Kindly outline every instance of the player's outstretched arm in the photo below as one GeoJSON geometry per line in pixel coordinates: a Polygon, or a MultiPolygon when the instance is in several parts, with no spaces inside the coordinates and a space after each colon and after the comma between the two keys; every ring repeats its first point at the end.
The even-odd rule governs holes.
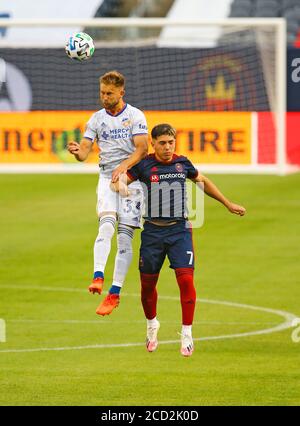
{"type": "Polygon", "coordinates": [[[89,139],[85,138],[83,138],[80,143],[72,141],[68,143],[68,151],[75,156],[75,158],[79,161],[85,161],[87,158],[92,148],[93,143],[94,142],[89,139]]]}
{"type": "Polygon", "coordinates": [[[148,155],[148,134],[142,135],[136,135],[133,140],[135,147],[135,151],[114,170],[112,174],[112,182],[116,182],[118,179],[120,174],[125,173],[132,167],[140,162],[144,158],[148,155]]]}
{"type": "Polygon", "coordinates": [[[226,198],[212,181],[205,176],[200,174],[198,174],[197,178],[193,179],[201,189],[209,196],[215,199],[224,205],[230,212],[241,216],[245,215],[246,211],[244,207],[237,204],[233,203],[226,198]]]}

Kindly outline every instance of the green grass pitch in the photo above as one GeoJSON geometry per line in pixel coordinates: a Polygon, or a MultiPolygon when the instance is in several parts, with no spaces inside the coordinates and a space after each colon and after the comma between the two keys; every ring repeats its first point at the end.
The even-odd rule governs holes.
{"type": "MultiPolygon", "coordinates": [[[[212,337],[247,333],[272,328],[286,320],[271,310],[281,310],[300,317],[300,276],[299,243],[300,228],[299,199],[300,173],[285,177],[263,176],[211,176],[213,180],[230,199],[245,206],[248,214],[243,218],[232,215],[219,203],[206,197],[204,226],[194,231],[196,254],[196,277],[197,298],[206,300],[197,304],[193,336],[204,340],[195,341],[195,351],[191,359],[180,356],[179,334],[181,319],[179,293],[173,271],[165,263],[158,285],[159,296],[158,311],[161,327],[159,338],[162,343],[155,353],[149,354],[145,349],[145,323],[139,297],[138,251],[139,233],[134,238],[134,258],[124,287],[120,305],[109,317],[100,318],[94,312],[102,297],[86,292],[92,275],[92,250],[97,231],[95,200],[96,175],[0,175],[0,317],[6,321],[7,341],[0,343],[0,405],[142,405],[146,406],[207,405],[300,405],[299,344],[291,340],[292,328],[275,333],[259,334],[213,340],[212,337]],[[230,303],[246,304],[270,309],[270,311],[247,309],[230,303]],[[226,305],[207,302],[228,301],[226,305]]],[[[114,260],[111,254],[106,272],[106,290],[110,284],[114,260]]]]}

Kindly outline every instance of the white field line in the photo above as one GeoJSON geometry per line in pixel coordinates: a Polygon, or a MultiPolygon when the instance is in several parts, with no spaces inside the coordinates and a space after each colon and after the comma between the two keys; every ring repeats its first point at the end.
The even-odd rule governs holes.
{"type": "MultiPolygon", "coordinates": [[[[5,323],[30,323],[39,325],[40,324],[89,324],[100,325],[125,324],[145,324],[145,320],[141,320],[133,321],[134,320],[126,321],[122,320],[118,321],[102,319],[102,321],[99,317],[99,320],[51,320],[29,319],[7,319],[5,323]]],[[[202,321],[194,321],[192,325],[278,325],[278,322],[247,321],[242,322],[236,321],[214,321],[204,320],[202,321]]],[[[178,321],[164,321],[160,320],[160,324],[177,324],[178,326],[178,321]]]]}
{"type": "MultiPolygon", "coordinates": [[[[279,316],[284,318],[284,322],[273,327],[260,330],[241,333],[194,338],[194,341],[203,341],[227,339],[246,337],[273,333],[282,331],[287,329],[293,327],[293,321],[299,317],[291,313],[280,310],[260,307],[250,305],[231,302],[205,299],[197,299],[197,301],[203,303],[216,304],[226,306],[265,312],[279,316]]],[[[56,351],[78,350],[87,349],[98,349],[130,347],[144,346],[144,343],[138,342],[132,343],[106,344],[96,344],[79,346],[54,347],[50,348],[44,347],[40,348],[14,349],[0,350],[0,353],[24,353],[33,352],[56,351]]],[[[20,288],[24,290],[46,291],[73,292],[82,292],[85,290],[66,288],[59,288],[31,286],[26,287],[13,285],[15,286],[0,286],[3,288],[10,288],[13,290],[20,288]]],[[[159,341],[160,345],[167,344],[172,344],[180,342],[178,338],[177,340],[171,340],[159,341]]],[[[159,296],[160,299],[173,300],[179,300],[179,297],[167,296],[159,296]]],[[[128,296],[139,297],[139,294],[128,294],[122,293],[123,296],[128,296]]]]}

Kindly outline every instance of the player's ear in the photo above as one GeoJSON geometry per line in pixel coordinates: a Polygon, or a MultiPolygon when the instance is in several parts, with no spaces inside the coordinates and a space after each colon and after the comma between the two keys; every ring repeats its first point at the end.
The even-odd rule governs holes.
{"type": "Polygon", "coordinates": [[[121,89],[120,94],[123,98],[125,94],[125,89],[121,89]]]}

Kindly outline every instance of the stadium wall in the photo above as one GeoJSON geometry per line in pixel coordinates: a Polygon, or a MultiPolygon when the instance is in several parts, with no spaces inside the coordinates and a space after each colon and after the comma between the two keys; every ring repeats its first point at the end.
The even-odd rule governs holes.
{"type": "MultiPolygon", "coordinates": [[[[196,164],[221,164],[234,165],[275,164],[275,135],[271,113],[231,112],[162,111],[144,111],[150,128],[159,122],[168,122],[178,129],[177,152],[187,156],[196,164]],[[268,135],[268,144],[264,143],[268,135]]],[[[80,140],[87,121],[91,115],[91,111],[39,111],[22,113],[0,113],[1,126],[0,131],[0,171],[7,170],[7,165],[28,164],[66,164],[77,163],[75,159],[69,154],[66,147],[69,140],[80,140]]],[[[299,127],[300,113],[287,113],[287,150],[288,160],[290,164],[300,165],[300,135],[299,127]]],[[[88,161],[91,165],[98,162],[98,151],[96,145],[88,161]]]]}

